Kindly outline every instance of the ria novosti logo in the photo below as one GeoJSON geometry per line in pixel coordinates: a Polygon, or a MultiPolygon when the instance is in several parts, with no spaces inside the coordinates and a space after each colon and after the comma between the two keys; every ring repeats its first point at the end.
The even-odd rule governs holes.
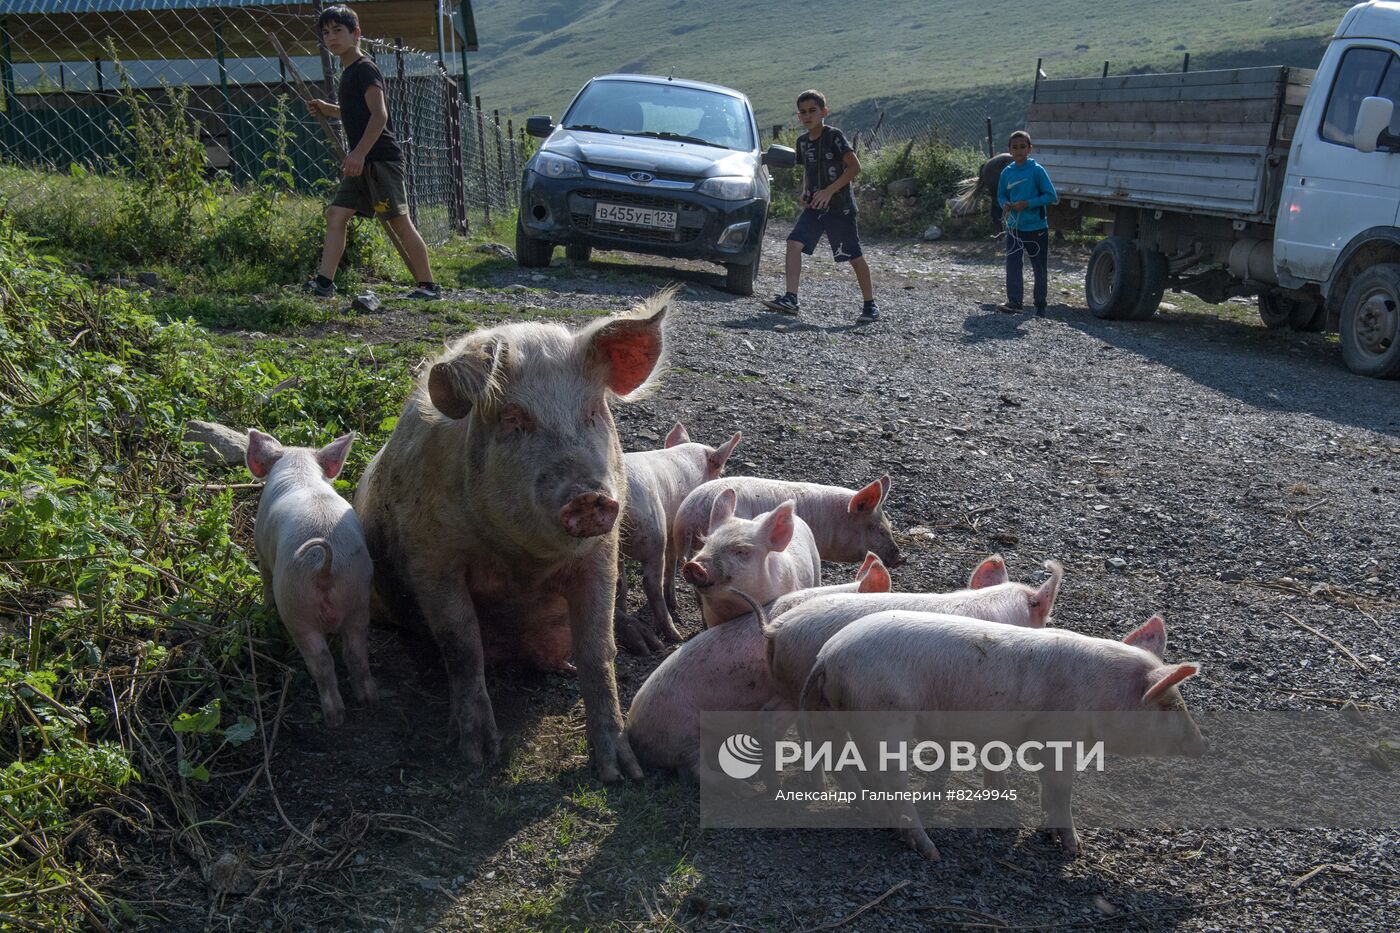
{"type": "Polygon", "coordinates": [[[725,740],[718,752],[718,762],[724,773],[734,779],[746,780],[755,776],[762,766],[763,756],[762,746],[756,738],[744,733],[735,733],[725,740]]]}
{"type": "MultiPolygon", "coordinates": [[[[1056,772],[1104,770],[1105,743],[1101,740],[1090,743],[1079,741],[1025,741],[1015,745],[1000,741],[991,741],[980,744],[968,741],[935,742],[879,741],[875,759],[867,761],[857,743],[799,742],[777,741],[775,767],[778,772],[790,770],[838,772],[849,769],[860,772],[911,771],[933,772],[944,770],[963,772],[980,769],[986,772],[1003,772],[1014,766],[1032,773],[1048,768],[1056,772]]],[[[759,773],[765,758],[763,745],[749,733],[736,733],[729,736],[719,748],[717,756],[722,771],[732,779],[747,780],[759,773]]]]}

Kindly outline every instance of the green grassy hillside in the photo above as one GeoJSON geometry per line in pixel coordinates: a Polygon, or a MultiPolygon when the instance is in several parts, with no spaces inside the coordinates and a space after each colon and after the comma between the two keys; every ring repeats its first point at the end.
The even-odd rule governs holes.
{"type": "Polygon", "coordinates": [[[1098,74],[1107,59],[1115,72],[1179,67],[1183,52],[1191,52],[1193,69],[1267,63],[1312,66],[1351,0],[1071,0],[1042,0],[1018,4],[944,0],[886,0],[865,4],[824,0],[712,0],[703,4],[684,0],[500,0],[476,5],[482,50],[471,57],[474,90],[493,106],[515,113],[548,113],[558,116],[580,84],[592,75],[616,70],[669,74],[719,82],[748,92],[764,126],[789,120],[796,91],[813,85],[827,92],[838,120],[853,127],[872,123],[878,105],[889,111],[888,119],[908,119],[940,109],[986,109],[1005,127],[1021,117],[1037,57],[1052,78],[1098,74]]]}

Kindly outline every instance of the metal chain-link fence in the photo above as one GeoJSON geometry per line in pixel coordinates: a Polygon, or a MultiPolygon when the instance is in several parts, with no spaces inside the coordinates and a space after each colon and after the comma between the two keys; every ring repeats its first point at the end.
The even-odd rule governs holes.
{"type": "Polygon", "coordinates": [[[979,109],[936,108],[915,117],[907,117],[894,121],[879,120],[872,129],[860,131],[861,148],[876,151],[895,146],[905,146],[912,142],[916,144],[937,140],[956,148],[975,149],[989,155],[988,149],[991,130],[987,114],[979,109]]]}
{"type": "MultiPolygon", "coordinates": [[[[338,167],[323,128],[306,111],[300,91],[334,100],[340,62],[319,47],[310,6],[245,6],[234,0],[167,0],[124,4],[117,0],[0,0],[0,161],[64,171],[74,164],[95,171],[133,171],[132,138],[133,108],[182,109],[204,147],[209,171],[223,173],[242,187],[274,179],[306,193],[327,193],[338,180],[338,167]]],[[[435,56],[387,39],[367,39],[362,46],[384,72],[391,122],[404,145],[410,202],[416,223],[427,240],[443,241],[453,232],[466,232],[471,213],[509,211],[515,204],[523,147],[509,129],[462,98],[459,85],[435,56]]]]}

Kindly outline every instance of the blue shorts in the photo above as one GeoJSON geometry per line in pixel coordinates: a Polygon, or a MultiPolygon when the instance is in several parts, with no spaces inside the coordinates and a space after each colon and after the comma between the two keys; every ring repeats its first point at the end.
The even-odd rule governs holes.
{"type": "Polygon", "coordinates": [[[805,254],[812,255],[821,236],[825,233],[835,262],[847,262],[863,255],[858,236],[856,212],[842,213],[807,208],[802,211],[787,240],[801,242],[805,254]]]}

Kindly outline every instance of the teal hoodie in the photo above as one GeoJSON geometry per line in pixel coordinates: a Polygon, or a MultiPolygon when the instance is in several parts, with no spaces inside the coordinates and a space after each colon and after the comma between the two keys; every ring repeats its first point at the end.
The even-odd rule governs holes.
{"type": "Polygon", "coordinates": [[[1006,166],[1000,176],[997,187],[997,201],[1004,209],[1010,202],[1024,200],[1028,202],[1028,207],[1023,211],[1007,212],[1005,221],[1007,228],[1022,232],[1035,232],[1049,228],[1044,207],[1057,202],[1058,197],[1047,173],[1033,158],[1027,158],[1024,164],[1019,166],[1014,162],[1006,166]]]}

